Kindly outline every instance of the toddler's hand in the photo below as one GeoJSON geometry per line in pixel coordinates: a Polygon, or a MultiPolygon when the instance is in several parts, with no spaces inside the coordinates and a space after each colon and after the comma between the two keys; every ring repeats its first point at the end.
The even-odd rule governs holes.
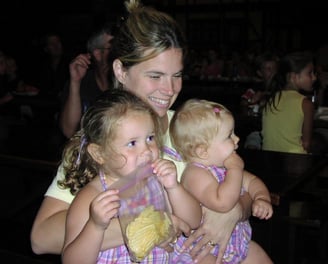
{"type": "Polygon", "coordinates": [[[175,164],[171,161],[164,159],[158,159],[152,164],[153,170],[153,171],[158,177],[160,181],[164,186],[167,189],[176,187],[178,185],[177,178],[177,170],[175,164]]]}
{"type": "Polygon", "coordinates": [[[100,226],[100,228],[106,229],[110,223],[111,219],[117,215],[120,205],[118,193],[120,191],[116,190],[108,190],[106,191],[101,193],[97,196],[95,198],[91,203],[90,206],[90,220],[91,220],[96,224],[94,225],[100,226]]]}

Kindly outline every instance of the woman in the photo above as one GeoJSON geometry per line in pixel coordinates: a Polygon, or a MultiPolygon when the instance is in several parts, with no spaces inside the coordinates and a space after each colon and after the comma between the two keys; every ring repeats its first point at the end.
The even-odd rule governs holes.
{"type": "MultiPolygon", "coordinates": [[[[114,82],[114,87],[128,90],[135,94],[150,105],[160,118],[162,127],[165,132],[164,145],[170,146],[168,131],[169,121],[173,114],[169,109],[175,101],[181,90],[182,82],[183,61],[185,49],[185,39],[176,21],[166,14],[150,8],[141,6],[138,1],[130,0],[125,3],[130,15],[123,21],[112,43],[114,82]]],[[[74,198],[67,189],[60,189],[57,185],[57,180],[63,177],[63,169],[59,167],[57,175],[46,194],[33,226],[31,236],[32,249],[36,254],[49,253],[60,254],[64,239],[64,231],[66,215],[69,205],[74,198]]],[[[224,249],[237,222],[241,219],[247,218],[250,210],[250,198],[242,201],[247,203],[245,207],[241,202],[232,210],[226,214],[206,212],[203,224],[197,231],[192,234],[186,243],[186,247],[201,236],[201,238],[191,253],[199,260],[208,254],[214,244],[218,243],[224,249]],[[244,213],[243,208],[247,208],[244,213]]],[[[106,233],[102,249],[111,248],[123,243],[119,222],[111,224],[106,233]],[[106,234],[111,233],[110,238],[106,234]]],[[[173,219],[178,234],[182,232],[188,235],[191,227],[177,218],[173,219]]],[[[179,176],[183,168],[183,163],[177,164],[179,176]]],[[[221,250],[217,260],[221,260],[224,250],[221,250]]],[[[173,250],[168,243],[166,250],[173,250]]]]}

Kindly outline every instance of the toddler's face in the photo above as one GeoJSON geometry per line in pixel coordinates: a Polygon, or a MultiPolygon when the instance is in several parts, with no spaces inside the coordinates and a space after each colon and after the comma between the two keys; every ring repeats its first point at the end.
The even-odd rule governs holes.
{"type": "Polygon", "coordinates": [[[127,116],[120,119],[117,126],[115,139],[109,143],[111,148],[114,149],[115,154],[108,155],[108,161],[106,166],[109,171],[119,177],[127,175],[143,164],[152,162],[159,158],[159,148],[158,148],[155,136],[155,129],[153,121],[151,117],[148,113],[133,111],[135,112],[128,112],[127,116]]]}

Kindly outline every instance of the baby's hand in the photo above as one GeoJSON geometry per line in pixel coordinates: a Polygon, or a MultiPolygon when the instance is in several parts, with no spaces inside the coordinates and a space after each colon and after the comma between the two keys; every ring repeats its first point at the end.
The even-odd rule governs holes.
{"type": "Polygon", "coordinates": [[[91,203],[90,206],[90,219],[96,224],[94,225],[100,226],[100,228],[106,229],[110,223],[111,219],[117,215],[120,205],[118,193],[120,191],[116,190],[108,190],[106,191],[101,193],[97,196],[95,198],[91,203]]]}
{"type": "Polygon", "coordinates": [[[175,164],[171,161],[164,159],[158,159],[152,164],[153,170],[153,171],[158,177],[160,181],[164,186],[167,189],[176,187],[178,185],[177,180],[177,170],[175,164]]]}
{"type": "Polygon", "coordinates": [[[243,170],[244,168],[244,163],[240,156],[235,152],[234,152],[225,160],[224,161],[224,166],[227,170],[232,169],[238,169],[243,170]]]}
{"type": "Polygon", "coordinates": [[[260,219],[266,219],[266,220],[272,217],[273,211],[273,209],[271,204],[269,201],[261,200],[263,199],[258,199],[254,201],[253,200],[252,209],[252,215],[259,218],[260,219]]]}

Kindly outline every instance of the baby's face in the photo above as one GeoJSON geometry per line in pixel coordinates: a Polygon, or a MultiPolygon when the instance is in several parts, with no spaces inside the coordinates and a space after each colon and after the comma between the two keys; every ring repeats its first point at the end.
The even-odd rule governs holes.
{"type": "Polygon", "coordinates": [[[218,166],[223,166],[224,161],[238,148],[239,137],[236,136],[234,132],[234,121],[233,117],[229,114],[224,114],[223,112],[222,117],[222,122],[218,133],[211,142],[208,149],[209,155],[210,160],[211,158],[210,164],[214,164],[218,166]]]}

